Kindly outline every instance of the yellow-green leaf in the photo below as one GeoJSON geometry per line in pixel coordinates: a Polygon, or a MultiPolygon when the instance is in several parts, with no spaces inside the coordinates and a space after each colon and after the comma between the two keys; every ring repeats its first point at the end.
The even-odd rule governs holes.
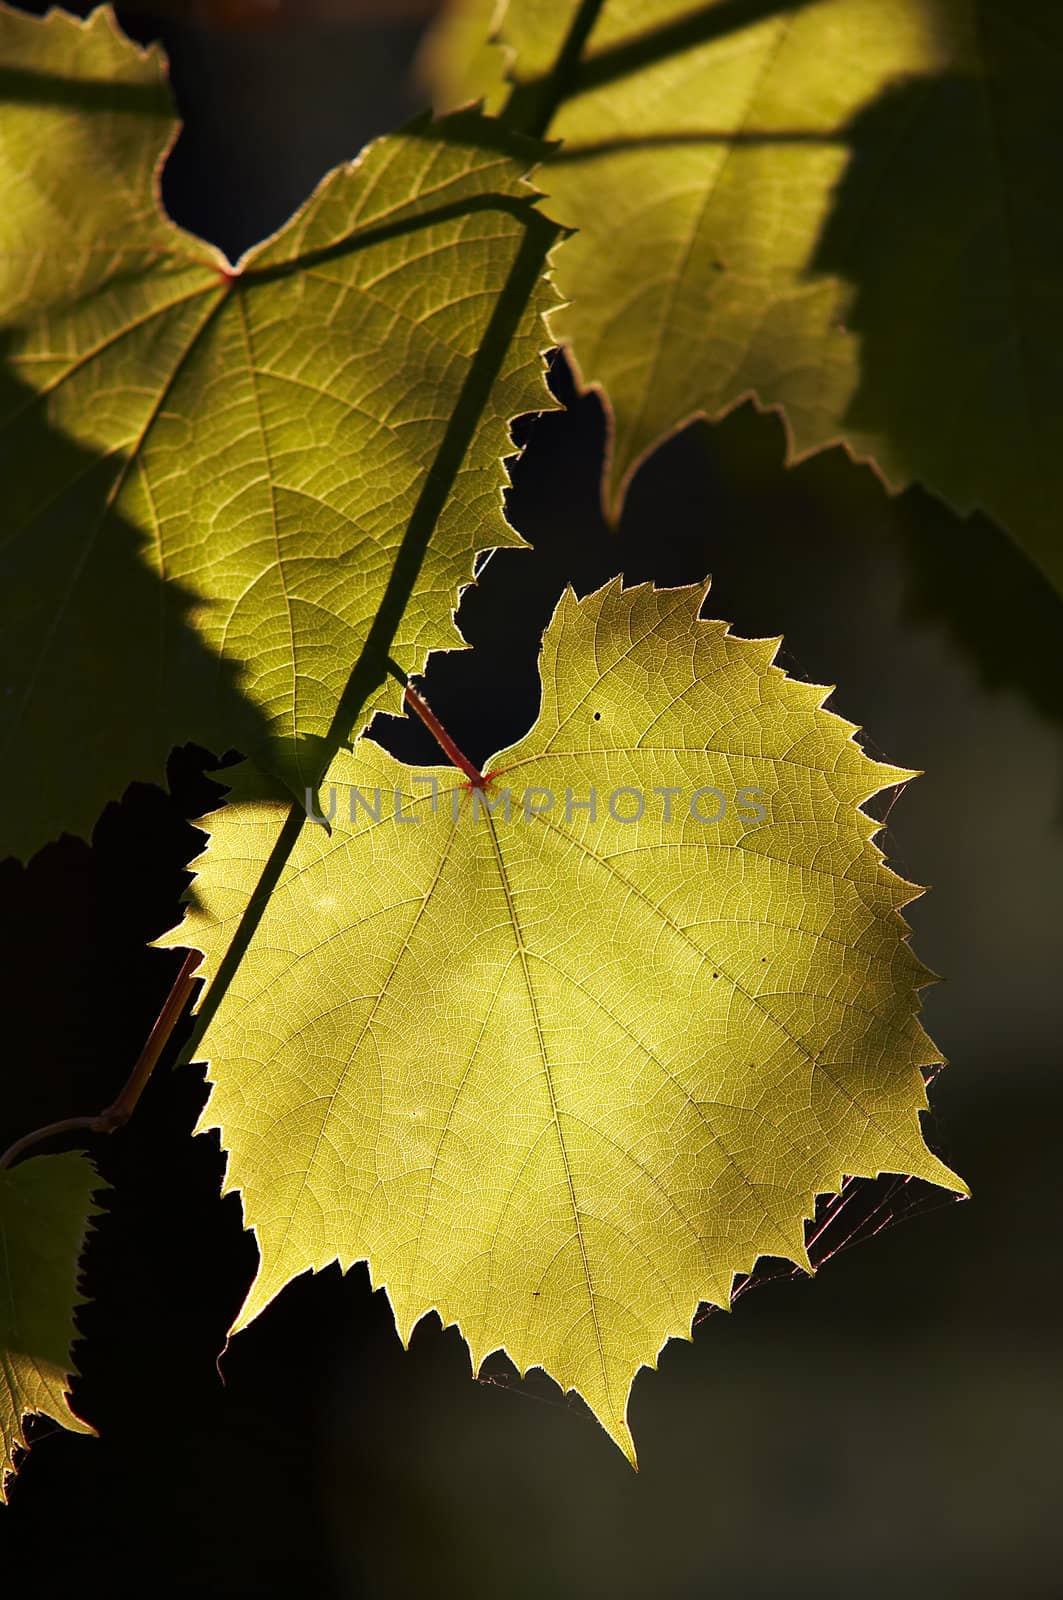
{"type": "Polygon", "coordinates": [[[6,1498],[7,1481],[15,1467],[14,1452],[27,1446],[22,1424],[29,1413],[44,1414],[74,1432],[91,1433],[95,1431],[71,1410],[66,1392],[74,1369],[70,1350],[76,1335],[74,1312],[81,1299],[77,1290],[78,1264],[90,1218],[95,1210],[91,1195],[101,1184],[88,1159],[75,1153],[29,1159],[10,1170],[0,1170],[0,1433],[0,1502],[6,1498]]]}
{"type": "MultiPolygon", "coordinates": [[[[728,1303],[733,1279],[766,1252],[806,1264],[804,1226],[819,1193],[837,1190],[845,1174],[907,1173],[962,1189],[923,1142],[918,1115],[926,1103],[921,1067],[941,1059],[917,1020],[917,992],[929,977],[909,948],[900,908],[919,892],[886,869],[861,802],[910,774],[871,761],[854,741],[852,726],[822,709],[824,690],[790,680],[772,662],[778,641],[744,641],[697,615],[704,591],[613,585],[581,602],[566,594],[542,644],[542,712],[529,735],[490,763],[492,815],[453,767],[418,775],[364,737],[335,759],[326,788],[336,792],[331,831],[306,823],[201,1043],[213,1087],[201,1126],[217,1128],[261,1254],[260,1271],[236,1325],[243,1327],[299,1272],[365,1259],[390,1296],[403,1339],[429,1309],[462,1329],[476,1366],[498,1347],[584,1396],[615,1440],[631,1454],[626,1412],[631,1381],[671,1337],[688,1337],[698,1302],[728,1303]]],[[[186,921],[162,942],[203,949],[208,976],[216,972],[288,812],[243,772],[227,805],[214,815],[186,921]]]]}
{"type": "Polygon", "coordinates": [[[444,7],[439,18],[427,34],[419,57],[417,75],[427,88],[440,111],[450,111],[481,101],[488,111],[498,112],[509,90],[506,80],[506,51],[495,40],[495,32],[505,8],[505,0],[460,0],[444,7]]]}
{"type": "Polygon", "coordinates": [[[511,418],[551,404],[542,376],[545,253],[554,235],[523,179],[539,148],[473,115],[417,124],[368,148],[357,162],[330,175],[283,231],[231,268],[214,249],[176,228],[159,210],[156,174],[175,130],[160,53],[136,49],[101,9],[85,25],[57,11],[41,22],[0,4],[0,463],[5,494],[0,527],[0,747],[11,781],[0,809],[3,847],[25,854],[63,828],[84,833],[131,779],[158,776],[171,746],[191,738],[219,752],[235,745],[296,789],[320,776],[326,747],[359,726],[384,698],[385,656],[413,671],[429,649],[460,644],[451,614],[477,551],[518,542],[501,510],[511,418]]]}
{"type": "MultiPolygon", "coordinates": [[[[590,10],[598,16],[563,104],[542,131],[563,142],[542,178],[554,215],[579,231],[558,252],[557,281],[568,304],[551,325],[569,343],[583,379],[603,388],[615,426],[605,499],[615,512],[637,463],[659,439],[699,413],[716,417],[747,396],[784,409],[794,458],[837,441],[876,464],[893,488],[920,480],[964,512],[981,507],[1008,528],[1059,587],[1063,587],[1058,505],[1063,496],[1063,216],[1056,201],[1063,175],[1063,9],[1053,0],[606,0],[512,0],[492,17],[517,89],[506,113],[539,128],[539,91],[573,21],[590,10]]],[[[441,103],[459,102],[472,15],[439,43],[441,103]]],[[[494,107],[501,107],[500,50],[482,51],[476,59],[495,63],[494,107]]]]}

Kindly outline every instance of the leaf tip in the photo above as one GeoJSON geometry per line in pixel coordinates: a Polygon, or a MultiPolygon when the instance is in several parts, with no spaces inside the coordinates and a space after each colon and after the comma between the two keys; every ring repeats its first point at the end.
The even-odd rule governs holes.
{"type": "Polygon", "coordinates": [[[633,1437],[626,1416],[618,1422],[614,1422],[613,1426],[606,1426],[605,1430],[619,1449],[634,1472],[638,1474],[639,1466],[637,1452],[633,1437]]]}

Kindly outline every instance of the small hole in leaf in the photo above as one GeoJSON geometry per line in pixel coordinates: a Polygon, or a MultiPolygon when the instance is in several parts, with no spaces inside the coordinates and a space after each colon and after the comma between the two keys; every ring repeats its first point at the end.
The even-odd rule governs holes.
{"type": "Polygon", "coordinates": [[[594,714],[594,720],[601,720],[601,713],[597,711],[594,714]]]}

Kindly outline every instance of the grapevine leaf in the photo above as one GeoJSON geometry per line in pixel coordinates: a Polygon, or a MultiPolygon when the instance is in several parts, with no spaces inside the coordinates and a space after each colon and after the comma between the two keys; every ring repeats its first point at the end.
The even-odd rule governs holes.
{"type": "Polygon", "coordinates": [[[495,42],[495,32],[506,0],[461,0],[445,7],[433,27],[428,30],[418,61],[418,76],[431,94],[438,110],[445,112],[455,110],[475,102],[481,102],[486,110],[496,113],[503,107],[508,90],[505,49],[495,42]]]}
{"type": "MultiPolygon", "coordinates": [[[[981,507],[1008,528],[1057,586],[1063,588],[1063,549],[1056,511],[1063,489],[1063,301],[1058,264],[1063,247],[1063,217],[1054,199],[1063,171],[1063,10],[1052,0],[604,0],[565,104],[549,123],[549,136],[563,141],[543,178],[556,217],[579,230],[558,253],[557,282],[568,305],[551,320],[588,383],[602,386],[615,422],[605,499],[615,515],[637,463],[658,440],[699,413],[717,417],[745,397],[784,409],[794,458],[842,440],[857,457],[872,459],[894,489],[919,479],[965,513],[981,507]]],[[[542,78],[582,7],[577,0],[512,0],[493,26],[513,57],[514,97],[507,111],[534,126],[542,78]]],[[[460,32],[453,22],[436,53],[441,103],[461,100],[459,49],[474,19],[460,32]]]]}
{"type": "MultiPolygon", "coordinates": [[[[543,640],[541,716],[529,735],[492,762],[492,815],[452,767],[417,775],[363,736],[329,771],[331,831],[306,823],[201,1044],[213,1085],[201,1126],[218,1130],[262,1260],[236,1327],[244,1327],[299,1272],[363,1260],[388,1291],[403,1340],[430,1309],[463,1331],[476,1366],[502,1346],[522,1371],[535,1364],[584,1396],[613,1438],[631,1454],[626,1414],[630,1384],[670,1337],[687,1337],[699,1301],[728,1304],[733,1278],[766,1252],[807,1265],[803,1222],[847,1174],[905,1173],[962,1189],[922,1140],[923,1066],[941,1059],[917,1019],[917,991],[930,977],[910,950],[900,908],[919,892],[886,869],[861,802],[911,774],[871,761],[853,740],[854,727],[822,709],[825,690],[790,680],[771,662],[779,641],[744,641],[697,615],[704,591],[612,585],[583,601],[565,595],[543,640]],[[724,793],[726,812],[715,825],[708,785],[724,793]],[[763,811],[741,804],[747,788],[762,792],[763,811]]],[[[186,921],[162,942],[198,947],[215,974],[288,812],[244,773],[210,827],[186,921]]]]}
{"type": "Polygon", "coordinates": [[[157,172],[175,131],[160,53],[136,49],[101,9],[84,24],[56,11],[43,23],[0,5],[0,330],[8,365],[0,384],[0,462],[6,501],[0,532],[0,743],[8,770],[33,775],[33,808],[18,783],[5,785],[3,843],[24,854],[64,828],[87,833],[103,804],[135,777],[157,777],[172,745],[191,739],[218,751],[237,746],[297,791],[321,775],[328,751],[384,702],[386,656],[413,671],[429,649],[459,644],[451,612],[478,550],[521,542],[503,517],[510,419],[551,405],[542,372],[545,255],[554,235],[523,178],[539,147],[474,115],[417,123],[330,175],[284,230],[231,267],[215,250],[171,224],[159,208],[157,172]]]}
{"type": "Polygon", "coordinates": [[[71,1410],[66,1394],[73,1369],[71,1347],[76,1335],[74,1312],[81,1299],[77,1292],[78,1263],[90,1219],[96,1209],[90,1200],[100,1181],[87,1159],[77,1153],[33,1158],[0,1173],[0,1417],[3,1450],[0,1459],[0,1502],[6,1498],[7,1480],[15,1469],[14,1452],[27,1446],[22,1422],[29,1413],[44,1414],[74,1432],[90,1433],[94,1430],[71,1410]]]}

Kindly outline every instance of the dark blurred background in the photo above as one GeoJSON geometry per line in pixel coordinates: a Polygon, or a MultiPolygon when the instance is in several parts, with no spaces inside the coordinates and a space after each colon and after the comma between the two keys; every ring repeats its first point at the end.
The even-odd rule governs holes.
{"type": "MultiPolygon", "coordinates": [[[[521,1386],[500,1360],[474,1383],[459,1336],[429,1319],[402,1353],[384,1296],[371,1294],[364,1269],[301,1279],[214,1365],[255,1263],[235,1200],[218,1200],[221,1161],[214,1137],[188,1137],[204,1095],[200,1068],[160,1069],[128,1131],[98,1145],[99,1168],[113,1188],[87,1254],[75,1405],[102,1435],[90,1441],[41,1424],[0,1523],[5,1592],[249,1596],[661,1596],[1054,1596],[1060,1592],[1059,1432],[1062,1419],[1059,1146],[1063,1110],[1060,906],[1063,883],[1063,608],[991,523],[958,519],[920,491],[890,500],[871,473],[836,450],[785,471],[781,423],[746,406],[716,427],[695,424],[659,451],[638,475],[618,534],[604,528],[597,505],[604,419],[556,361],[550,378],[565,410],[523,422],[509,515],[534,549],[493,556],[459,613],[473,651],[433,659],[428,696],[477,759],[525,731],[537,709],[536,641],[565,581],[589,590],[616,572],[671,585],[714,575],[709,609],[746,635],[785,634],[784,664],[797,675],[840,686],[831,704],[865,727],[872,752],[927,771],[893,807],[886,842],[897,869],[934,889],[910,910],[919,955],[947,979],[926,994],[928,1027],[952,1063],[932,1088],[931,1144],[972,1183],[972,1202],[868,1186],[852,1204],[862,1235],[808,1281],[772,1271],[636,1382],[632,1413],[642,1470],[636,1477],[598,1427],[543,1379],[521,1386]]],[[[207,0],[122,15],[138,38],[164,37],[186,128],[166,170],[165,198],[174,218],[235,254],[278,225],[326,170],[418,108],[410,70],[430,7],[424,2],[207,0]]],[[[180,959],[144,944],[178,919],[178,898],[199,837],[189,823],[215,796],[204,753],[186,749],[171,761],[171,793],[139,785],[103,815],[91,846],[64,839],[23,868],[0,865],[1,978],[9,1044],[1,1142],[54,1117],[104,1105],[126,1077],[180,959]]],[[[397,754],[423,761],[422,730],[394,722],[376,729],[397,754]]]]}

